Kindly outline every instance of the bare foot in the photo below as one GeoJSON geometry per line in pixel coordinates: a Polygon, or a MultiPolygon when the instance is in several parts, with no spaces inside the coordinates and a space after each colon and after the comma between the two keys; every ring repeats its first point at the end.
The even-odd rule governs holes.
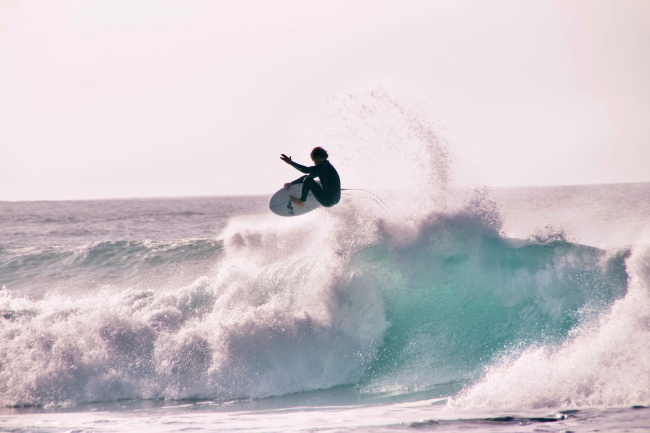
{"type": "Polygon", "coordinates": [[[290,196],[290,202],[299,206],[300,207],[304,207],[304,202],[298,198],[293,196],[290,196]]]}

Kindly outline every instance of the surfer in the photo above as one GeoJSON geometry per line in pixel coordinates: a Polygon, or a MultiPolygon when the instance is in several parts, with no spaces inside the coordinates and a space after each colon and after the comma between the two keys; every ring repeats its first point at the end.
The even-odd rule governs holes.
{"type": "Polygon", "coordinates": [[[310,156],[315,165],[308,167],[299,164],[292,161],[291,157],[281,153],[281,159],[306,175],[284,185],[288,189],[295,184],[303,183],[301,198],[290,195],[290,201],[298,206],[303,207],[309,192],[311,191],[318,202],[325,207],[329,207],[333,206],[339,202],[341,194],[340,178],[336,170],[331,164],[328,159],[328,154],[326,150],[320,147],[315,147],[311,152],[310,156]],[[320,184],[313,179],[316,177],[320,178],[320,184]]]}

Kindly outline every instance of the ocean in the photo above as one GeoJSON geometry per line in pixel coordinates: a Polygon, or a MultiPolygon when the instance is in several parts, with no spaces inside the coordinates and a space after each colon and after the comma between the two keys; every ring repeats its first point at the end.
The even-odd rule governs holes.
{"type": "Polygon", "coordinates": [[[269,213],[265,196],[0,203],[0,432],[352,431],[650,431],[650,250],[647,243],[650,224],[650,184],[449,190],[444,207],[405,215],[405,203],[365,191],[348,191],[338,206],[286,219],[269,213]]]}
{"type": "MultiPolygon", "coordinates": [[[[0,432],[137,432],[436,431],[517,432],[650,431],[650,183],[514,188],[487,188],[454,165],[454,148],[441,136],[429,109],[417,100],[377,88],[333,98],[329,112],[298,129],[295,142],[326,147],[346,189],[338,205],[288,219],[270,213],[267,202],[280,183],[263,196],[24,202],[0,202],[0,432]]],[[[285,182],[297,177],[290,169],[285,182]]]]}

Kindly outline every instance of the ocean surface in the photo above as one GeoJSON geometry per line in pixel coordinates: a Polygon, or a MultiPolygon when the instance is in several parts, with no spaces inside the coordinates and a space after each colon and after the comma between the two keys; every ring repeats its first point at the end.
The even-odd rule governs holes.
{"type": "Polygon", "coordinates": [[[650,184],[628,184],[449,191],[444,210],[429,210],[409,219],[398,202],[362,191],[348,191],[340,205],[294,218],[281,218],[267,211],[268,196],[0,203],[0,432],[347,431],[650,431],[650,401],[650,184]]]}
{"type": "MultiPolygon", "coordinates": [[[[454,149],[439,135],[435,121],[419,101],[377,88],[334,98],[321,119],[301,126],[296,141],[327,148],[347,190],[337,206],[290,219],[273,215],[266,206],[275,186],[264,197],[221,197],[43,202],[0,202],[0,432],[276,432],[303,431],[650,432],[650,184],[461,189],[454,185],[471,184],[471,174],[454,172],[454,149]]],[[[289,181],[297,174],[277,160],[289,181]]]]}

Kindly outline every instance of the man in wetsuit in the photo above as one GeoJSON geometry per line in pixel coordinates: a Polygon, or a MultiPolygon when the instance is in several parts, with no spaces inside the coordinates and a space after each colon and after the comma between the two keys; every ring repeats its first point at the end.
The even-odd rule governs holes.
{"type": "Polygon", "coordinates": [[[329,207],[333,206],[339,202],[341,194],[340,178],[336,170],[328,160],[328,154],[322,147],[317,147],[312,150],[310,156],[315,165],[310,167],[303,166],[292,161],[291,157],[281,153],[281,159],[306,175],[284,185],[288,189],[294,184],[303,184],[301,198],[290,196],[290,202],[302,207],[310,191],[311,191],[318,202],[325,207],[329,207]],[[319,184],[314,180],[315,176],[319,178],[321,183],[319,184]]]}

